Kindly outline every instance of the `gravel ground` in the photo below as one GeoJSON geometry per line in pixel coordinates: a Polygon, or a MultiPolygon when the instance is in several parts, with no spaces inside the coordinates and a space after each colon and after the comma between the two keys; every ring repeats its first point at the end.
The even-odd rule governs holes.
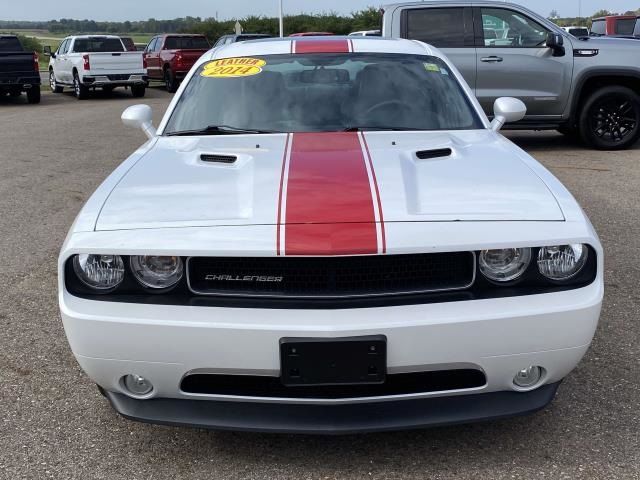
{"type": "MultiPolygon", "coordinates": [[[[556,133],[508,133],[509,137],[549,167],[574,193],[597,228],[605,247],[607,291],[600,329],[586,358],[561,386],[557,399],[547,410],[529,417],[483,424],[419,431],[334,438],[226,433],[135,424],[117,416],[77,365],[67,345],[57,309],[56,290],[56,258],[66,232],[84,201],[104,178],[144,140],[142,133],[125,129],[118,119],[123,108],[137,102],[125,93],[78,102],[69,95],[44,94],[41,106],[30,106],[23,100],[0,98],[0,311],[0,479],[176,479],[180,478],[313,479],[377,478],[381,479],[508,478],[599,479],[640,478],[640,381],[636,371],[640,365],[640,330],[637,323],[640,306],[640,151],[606,153],[587,150],[556,133]]],[[[145,100],[159,117],[171,98],[163,91],[151,88],[145,100]]]]}

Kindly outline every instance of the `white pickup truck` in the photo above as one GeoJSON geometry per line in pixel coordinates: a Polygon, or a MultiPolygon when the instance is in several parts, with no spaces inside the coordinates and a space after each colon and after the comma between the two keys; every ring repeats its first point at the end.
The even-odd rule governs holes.
{"type": "Polygon", "coordinates": [[[52,53],[50,47],[45,47],[45,52],[51,56],[49,71],[49,78],[51,89],[54,93],[61,93],[65,87],[73,87],[77,99],[84,99],[88,97],[89,90],[99,88],[106,92],[110,92],[117,87],[131,88],[132,96],[137,97],[143,97],[148,83],[147,71],[142,52],[128,52],[120,38],[116,36],[94,35],[68,36],[61,43],[56,52],[52,53]]]}

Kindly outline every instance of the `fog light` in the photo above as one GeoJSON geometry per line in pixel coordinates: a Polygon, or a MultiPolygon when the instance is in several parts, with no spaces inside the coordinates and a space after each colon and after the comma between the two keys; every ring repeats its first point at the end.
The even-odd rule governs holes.
{"type": "Polygon", "coordinates": [[[517,387],[522,388],[530,388],[534,386],[541,380],[543,373],[543,369],[538,366],[531,366],[519,371],[514,378],[514,383],[517,387]]]}
{"type": "Polygon", "coordinates": [[[150,381],[141,376],[135,374],[125,375],[123,382],[125,387],[132,395],[137,396],[144,396],[149,394],[153,390],[153,386],[150,381]]]}

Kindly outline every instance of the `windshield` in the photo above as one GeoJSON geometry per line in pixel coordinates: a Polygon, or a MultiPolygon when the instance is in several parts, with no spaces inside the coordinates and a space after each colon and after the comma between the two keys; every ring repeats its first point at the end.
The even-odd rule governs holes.
{"type": "Polygon", "coordinates": [[[125,52],[124,47],[121,40],[118,38],[94,37],[90,38],[77,38],[73,47],[73,52],[88,53],[121,52],[125,52]]]}
{"type": "Polygon", "coordinates": [[[165,44],[165,49],[193,49],[208,50],[209,46],[208,41],[203,37],[195,36],[193,37],[167,37],[165,44]]]}
{"type": "Polygon", "coordinates": [[[364,54],[349,54],[272,55],[255,58],[241,58],[220,60],[206,63],[200,67],[183,92],[165,130],[165,135],[208,130],[219,135],[222,130],[213,128],[223,126],[225,131],[240,130],[259,132],[311,132],[357,130],[455,130],[484,128],[462,87],[442,60],[430,55],[364,54]]]}

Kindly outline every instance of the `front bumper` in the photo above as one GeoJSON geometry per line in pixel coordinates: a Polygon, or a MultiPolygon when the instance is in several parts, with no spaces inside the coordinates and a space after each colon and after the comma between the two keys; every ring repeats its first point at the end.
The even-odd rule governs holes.
{"type": "Polygon", "coordinates": [[[61,313],[71,348],[84,371],[104,390],[116,409],[128,417],[156,423],[197,425],[209,427],[275,431],[341,432],[395,429],[471,421],[526,413],[543,407],[552,399],[557,384],[578,364],[592,340],[600,314],[604,288],[600,279],[585,288],[541,295],[421,305],[340,310],[291,310],[148,305],[90,301],[72,296],[62,288],[60,296],[61,313]],[[297,398],[186,393],[180,388],[184,376],[195,373],[278,377],[280,373],[279,342],[282,337],[309,337],[328,338],[384,335],[388,340],[387,364],[389,374],[471,368],[484,372],[486,385],[469,389],[359,398],[297,398]],[[544,368],[543,387],[531,392],[518,391],[512,381],[517,371],[533,364],[544,368]],[[122,385],[122,377],[133,372],[150,380],[155,390],[144,400],[131,400],[122,385]],[[284,419],[288,410],[300,412],[300,429],[284,419]],[[353,412],[372,411],[370,425],[353,412]],[[457,413],[442,408],[451,401],[462,410],[457,413]],[[477,410],[474,403],[487,406],[484,410],[477,410]],[[328,423],[317,422],[324,414],[328,423]]]}
{"type": "Polygon", "coordinates": [[[325,405],[307,405],[259,404],[248,402],[205,401],[180,399],[137,400],[118,393],[104,392],[116,411],[128,419],[148,423],[225,430],[277,433],[318,434],[345,434],[402,430],[450,425],[492,420],[534,413],[544,408],[553,400],[559,383],[546,385],[529,393],[499,392],[463,396],[430,398],[358,405],[329,406],[325,405]]]}

